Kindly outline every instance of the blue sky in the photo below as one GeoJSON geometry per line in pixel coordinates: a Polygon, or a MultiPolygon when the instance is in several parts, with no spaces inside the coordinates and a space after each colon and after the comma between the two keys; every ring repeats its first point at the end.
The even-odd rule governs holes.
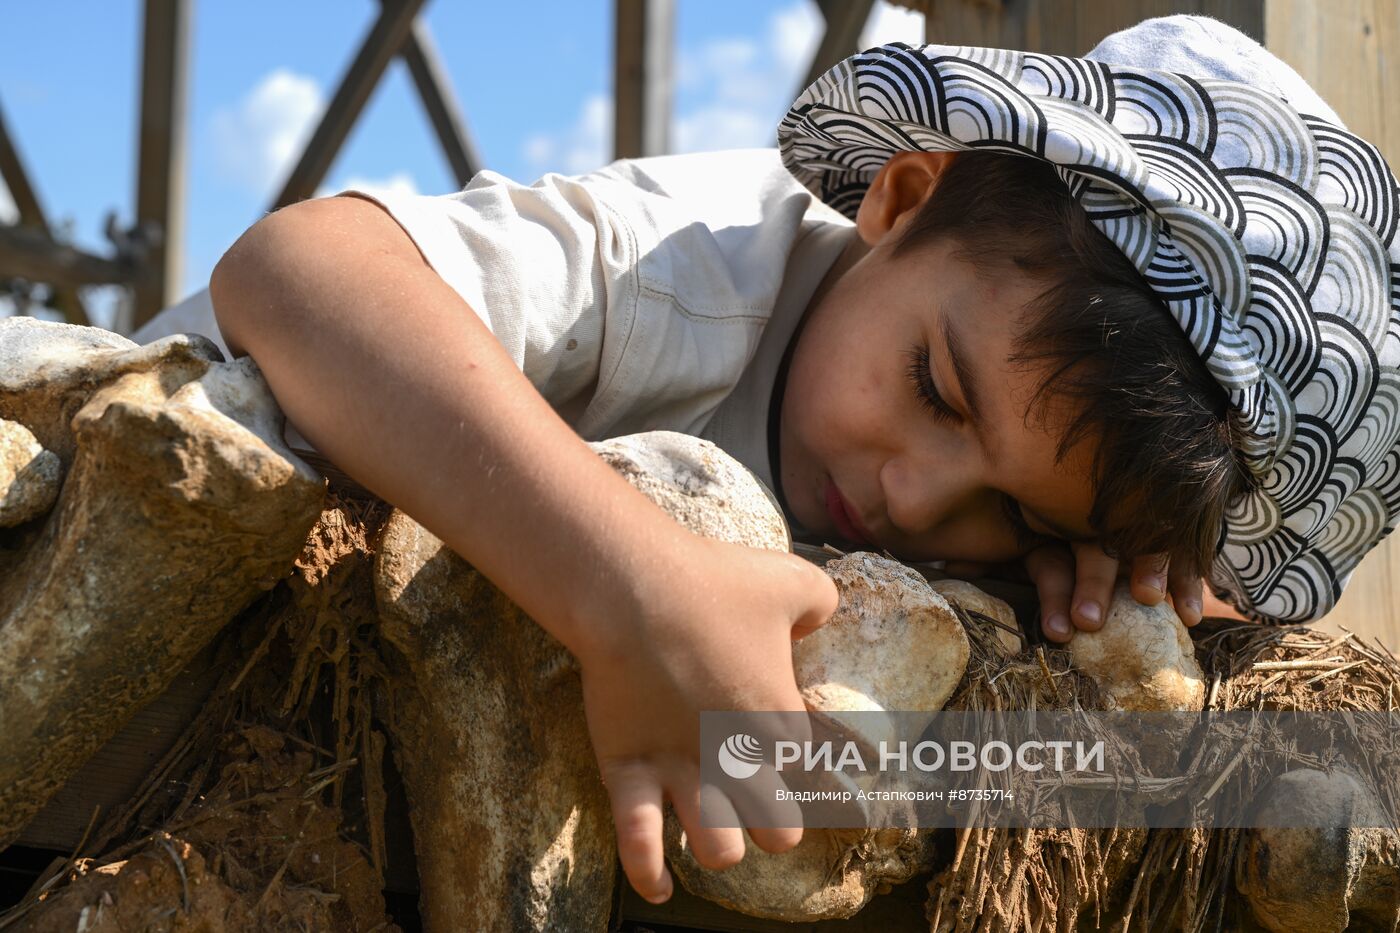
{"type": "MultiPolygon", "coordinates": [[[[182,295],[203,287],[219,255],[266,210],[380,7],[371,0],[328,0],[212,2],[195,3],[189,108],[187,223],[182,295]]],[[[0,59],[0,105],[51,223],[64,225],[79,246],[105,253],[110,249],[101,231],[110,211],[126,226],[133,221],[142,4],[136,0],[50,0],[11,5],[5,15],[7,47],[0,59]]],[[[486,167],[524,181],[548,171],[584,172],[611,158],[611,0],[538,0],[506,4],[430,0],[424,14],[486,167]]],[[[822,25],[813,0],[677,0],[676,95],[671,136],[675,152],[766,144],[809,65],[822,25]]],[[[432,194],[456,189],[405,68],[395,60],[331,170],[325,194],[350,186],[401,188],[432,194]]],[[[864,46],[895,40],[921,42],[922,16],[879,2],[863,37],[864,46]]],[[[89,297],[100,313],[109,312],[117,289],[95,289],[89,297]]],[[[13,204],[0,184],[0,220],[13,220],[13,204]]]]}

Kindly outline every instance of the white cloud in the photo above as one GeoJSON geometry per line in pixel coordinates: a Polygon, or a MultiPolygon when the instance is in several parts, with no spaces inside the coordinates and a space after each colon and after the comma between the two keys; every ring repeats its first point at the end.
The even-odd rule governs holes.
{"type": "Polygon", "coordinates": [[[325,105],[323,94],[314,79],[279,68],[268,74],[234,107],[218,109],[212,116],[211,131],[217,166],[224,176],[261,196],[270,195],[274,187],[283,181],[308,140],[325,105]]]}
{"type": "Polygon", "coordinates": [[[551,171],[578,174],[600,167],[608,161],[612,151],[613,101],[608,95],[594,93],[586,99],[574,124],[560,133],[538,133],[528,137],[523,146],[523,156],[535,174],[551,171]]]}
{"type": "MultiPolygon", "coordinates": [[[[754,36],[726,35],[691,46],[681,45],[676,52],[676,88],[688,104],[672,116],[672,151],[681,152],[773,145],[777,123],[798,91],[822,36],[825,21],[812,0],[797,0],[775,12],[754,36]]],[[[521,152],[533,172],[552,171],[579,173],[604,165],[611,153],[612,103],[610,96],[596,93],[585,101],[573,125],[558,133],[541,132],[527,138],[521,152]]],[[[924,16],[879,0],[860,40],[863,48],[891,41],[923,43],[924,16]]]]}
{"type": "Polygon", "coordinates": [[[0,179],[0,223],[15,223],[18,219],[18,210],[8,189],[0,179]]]}
{"type": "Polygon", "coordinates": [[[819,43],[824,21],[811,0],[799,0],[773,13],[757,38],[717,38],[690,50],[682,49],[679,58],[686,73],[686,86],[695,90],[697,100],[672,118],[672,147],[678,152],[773,145],[777,123],[799,87],[819,43]]]}
{"type": "Polygon", "coordinates": [[[881,1],[876,4],[861,36],[860,44],[862,48],[898,41],[917,46],[925,44],[925,16],[921,13],[881,1]]]}
{"type": "Polygon", "coordinates": [[[420,193],[420,189],[412,175],[407,172],[397,172],[386,178],[373,179],[362,176],[353,175],[334,185],[324,184],[316,192],[315,197],[332,196],[351,188],[371,195],[414,195],[420,193]]]}
{"type": "Polygon", "coordinates": [[[815,4],[809,0],[800,0],[779,11],[770,19],[767,38],[769,48],[779,71],[788,78],[788,83],[795,90],[797,85],[804,77],[823,34],[825,21],[815,4]]]}

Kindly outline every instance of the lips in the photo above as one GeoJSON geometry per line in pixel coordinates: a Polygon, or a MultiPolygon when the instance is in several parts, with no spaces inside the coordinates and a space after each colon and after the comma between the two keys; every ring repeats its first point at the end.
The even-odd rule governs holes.
{"type": "Polygon", "coordinates": [[[868,546],[875,546],[873,536],[866,530],[859,517],[846,501],[833,481],[828,479],[825,494],[825,501],[828,513],[840,534],[850,541],[868,546]]]}

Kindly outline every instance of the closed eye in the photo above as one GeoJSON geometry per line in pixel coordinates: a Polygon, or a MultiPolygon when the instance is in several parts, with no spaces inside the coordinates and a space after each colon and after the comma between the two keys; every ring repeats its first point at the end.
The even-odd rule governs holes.
{"type": "Polygon", "coordinates": [[[907,359],[906,373],[914,389],[916,397],[922,406],[940,420],[950,423],[958,423],[962,418],[942,397],[933,381],[931,374],[929,346],[925,343],[919,343],[911,346],[906,353],[907,359]]]}
{"type": "Polygon", "coordinates": [[[1008,494],[1002,493],[999,497],[1004,515],[1016,538],[1018,546],[1026,550],[1032,549],[1049,540],[1048,536],[1036,531],[1030,527],[1025,518],[1018,501],[1008,494]]]}

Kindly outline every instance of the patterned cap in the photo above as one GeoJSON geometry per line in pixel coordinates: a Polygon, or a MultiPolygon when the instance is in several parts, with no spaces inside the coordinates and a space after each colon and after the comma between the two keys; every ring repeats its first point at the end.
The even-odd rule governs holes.
{"type": "Polygon", "coordinates": [[[798,98],[779,126],[779,143],[785,164],[812,192],[853,219],[869,182],[895,151],[991,150],[1033,156],[1051,162],[1096,226],[1129,258],[1163,302],[1228,396],[1240,452],[1259,486],[1229,510],[1211,580],[1216,590],[1248,616],[1268,621],[1306,621],[1330,610],[1360,558],[1392,530],[1400,511],[1400,189],[1376,147],[1348,132],[1292,70],[1239,32],[1200,17],[1172,17],[1141,24],[1112,37],[1096,50],[1101,56],[1168,64],[1182,73],[1098,60],[969,47],[887,45],[853,56],[833,67],[798,98]],[[1203,29],[1218,40],[1222,32],[1274,81],[1240,81],[1239,65],[1195,52],[1203,29]]]}

